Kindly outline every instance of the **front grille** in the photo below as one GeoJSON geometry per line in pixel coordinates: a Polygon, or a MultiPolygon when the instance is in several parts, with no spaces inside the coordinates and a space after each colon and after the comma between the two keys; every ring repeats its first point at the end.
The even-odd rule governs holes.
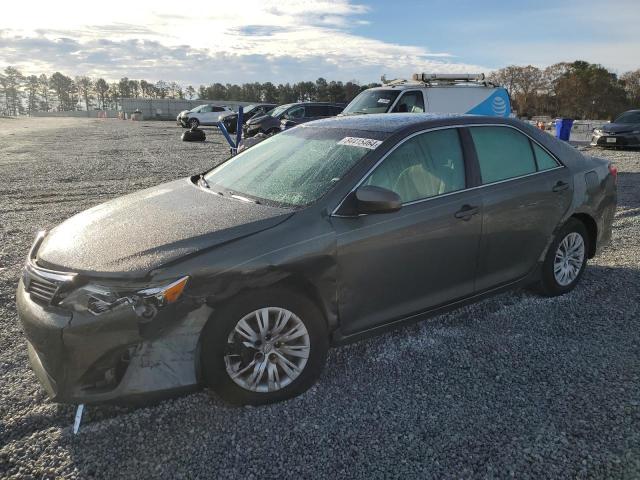
{"type": "Polygon", "coordinates": [[[58,285],[56,283],[52,282],[42,279],[31,277],[28,285],[27,290],[31,295],[32,298],[49,304],[52,302],[55,295],[58,289],[58,285]]]}

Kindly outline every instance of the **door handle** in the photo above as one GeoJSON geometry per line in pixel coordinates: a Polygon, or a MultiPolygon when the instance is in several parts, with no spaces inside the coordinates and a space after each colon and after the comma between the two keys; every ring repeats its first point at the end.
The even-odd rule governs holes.
{"type": "Polygon", "coordinates": [[[554,192],[558,192],[566,190],[569,186],[570,185],[566,182],[560,180],[553,186],[552,191],[554,192]]]}
{"type": "Polygon", "coordinates": [[[468,205],[464,205],[461,209],[454,214],[455,218],[461,219],[465,221],[470,220],[472,216],[479,213],[479,207],[475,206],[468,205]]]}

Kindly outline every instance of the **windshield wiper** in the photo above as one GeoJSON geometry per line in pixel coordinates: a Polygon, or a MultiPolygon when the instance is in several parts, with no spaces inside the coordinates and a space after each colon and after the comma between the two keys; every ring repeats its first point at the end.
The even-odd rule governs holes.
{"type": "Polygon", "coordinates": [[[211,189],[211,187],[207,180],[205,179],[203,175],[200,175],[197,181],[198,186],[206,188],[213,191],[211,192],[213,193],[220,196],[224,196],[224,193],[221,191],[211,189]]]}
{"type": "Polygon", "coordinates": [[[210,189],[210,186],[206,179],[205,180],[204,175],[201,174],[198,179],[197,182],[198,185],[210,189]]]}
{"type": "Polygon", "coordinates": [[[260,202],[256,200],[251,199],[243,196],[232,193],[231,192],[231,197],[245,202],[256,204],[260,204],[260,202]]]}

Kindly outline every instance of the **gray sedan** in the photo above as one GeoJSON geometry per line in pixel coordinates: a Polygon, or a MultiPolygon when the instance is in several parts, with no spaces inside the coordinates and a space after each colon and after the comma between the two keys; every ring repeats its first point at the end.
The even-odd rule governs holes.
{"type": "Polygon", "coordinates": [[[35,240],[17,290],[18,311],[25,331],[31,364],[44,388],[54,401],[74,403],[137,399],[179,393],[205,385],[233,404],[260,404],[283,400],[306,391],[319,377],[329,347],[417,321],[517,286],[532,286],[545,296],[568,294],[578,284],[589,260],[609,241],[616,202],[616,168],[607,161],[584,155],[570,146],[517,120],[470,116],[441,117],[424,114],[389,114],[333,118],[304,124],[270,138],[206,172],[119,198],[78,214],[35,240]]]}

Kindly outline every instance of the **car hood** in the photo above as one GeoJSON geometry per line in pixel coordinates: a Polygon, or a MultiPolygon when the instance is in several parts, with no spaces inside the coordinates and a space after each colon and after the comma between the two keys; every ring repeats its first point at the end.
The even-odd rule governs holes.
{"type": "Polygon", "coordinates": [[[44,268],[110,276],[144,276],[152,270],[167,263],[193,253],[241,238],[272,227],[284,221],[292,215],[291,210],[255,204],[217,195],[206,189],[194,185],[190,179],[181,179],[112,200],[75,215],[50,231],[39,248],[36,261],[44,268]]]}
{"type": "Polygon", "coordinates": [[[615,134],[629,133],[640,130],[640,124],[609,123],[602,127],[603,132],[608,133],[617,133],[615,134]]]}

